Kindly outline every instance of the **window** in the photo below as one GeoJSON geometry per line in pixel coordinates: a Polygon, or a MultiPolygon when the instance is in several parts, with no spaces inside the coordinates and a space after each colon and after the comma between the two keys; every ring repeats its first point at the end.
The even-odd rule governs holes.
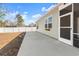
{"type": "Polygon", "coordinates": [[[47,28],[47,24],[45,24],[45,28],[47,28]]]}
{"type": "Polygon", "coordinates": [[[48,24],[48,28],[52,28],[52,23],[50,24],[48,24]]]}
{"type": "Polygon", "coordinates": [[[52,28],[52,17],[49,17],[48,20],[48,28],[52,28]]]}
{"type": "Polygon", "coordinates": [[[51,31],[50,30],[52,27],[52,17],[49,17],[45,22],[45,30],[51,31]]]}
{"type": "Polygon", "coordinates": [[[47,19],[45,22],[45,29],[47,29],[47,19]]]}
{"type": "Polygon", "coordinates": [[[39,28],[37,25],[37,30],[39,28]]]}
{"type": "Polygon", "coordinates": [[[48,23],[52,23],[52,17],[49,17],[48,19],[48,23]]]}

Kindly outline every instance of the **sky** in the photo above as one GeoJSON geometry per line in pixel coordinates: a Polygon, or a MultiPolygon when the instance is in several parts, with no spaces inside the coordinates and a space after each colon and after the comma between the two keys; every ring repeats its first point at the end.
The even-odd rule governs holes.
{"type": "Polygon", "coordinates": [[[35,21],[36,21],[43,15],[47,12],[52,8],[55,7],[56,4],[50,3],[5,3],[1,4],[4,5],[2,6],[8,10],[8,12],[5,17],[6,20],[14,21],[15,19],[15,17],[17,14],[21,14],[24,20],[24,23],[27,25],[31,23],[35,23],[35,21]]]}

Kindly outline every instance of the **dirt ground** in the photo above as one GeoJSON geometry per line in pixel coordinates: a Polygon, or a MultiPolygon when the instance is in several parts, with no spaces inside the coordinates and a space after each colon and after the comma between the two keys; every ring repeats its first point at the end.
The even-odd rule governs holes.
{"type": "Polygon", "coordinates": [[[22,33],[16,32],[14,33],[0,33],[0,50],[2,48],[10,42],[20,34],[22,33]]]}
{"type": "Polygon", "coordinates": [[[20,47],[25,34],[26,33],[20,33],[16,32],[18,33],[0,33],[0,56],[16,56],[18,52],[20,47]]]}

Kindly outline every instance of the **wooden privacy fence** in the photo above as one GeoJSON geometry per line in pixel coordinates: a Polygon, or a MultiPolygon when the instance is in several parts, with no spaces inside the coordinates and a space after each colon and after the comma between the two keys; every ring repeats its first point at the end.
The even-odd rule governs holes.
{"type": "Polygon", "coordinates": [[[1,27],[0,29],[0,33],[11,32],[27,32],[32,31],[36,31],[36,27],[1,27]]]}

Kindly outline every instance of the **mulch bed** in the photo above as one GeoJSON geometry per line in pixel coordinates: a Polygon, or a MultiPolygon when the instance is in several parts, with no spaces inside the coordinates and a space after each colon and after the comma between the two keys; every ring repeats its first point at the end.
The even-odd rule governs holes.
{"type": "Polygon", "coordinates": [[[22,33],[17,37],[14,39],[8,44],[0,50],[0,56],[17,56],[18,52],[22,42],[25,35],[25,33],[26,32],[22,33]]]}

